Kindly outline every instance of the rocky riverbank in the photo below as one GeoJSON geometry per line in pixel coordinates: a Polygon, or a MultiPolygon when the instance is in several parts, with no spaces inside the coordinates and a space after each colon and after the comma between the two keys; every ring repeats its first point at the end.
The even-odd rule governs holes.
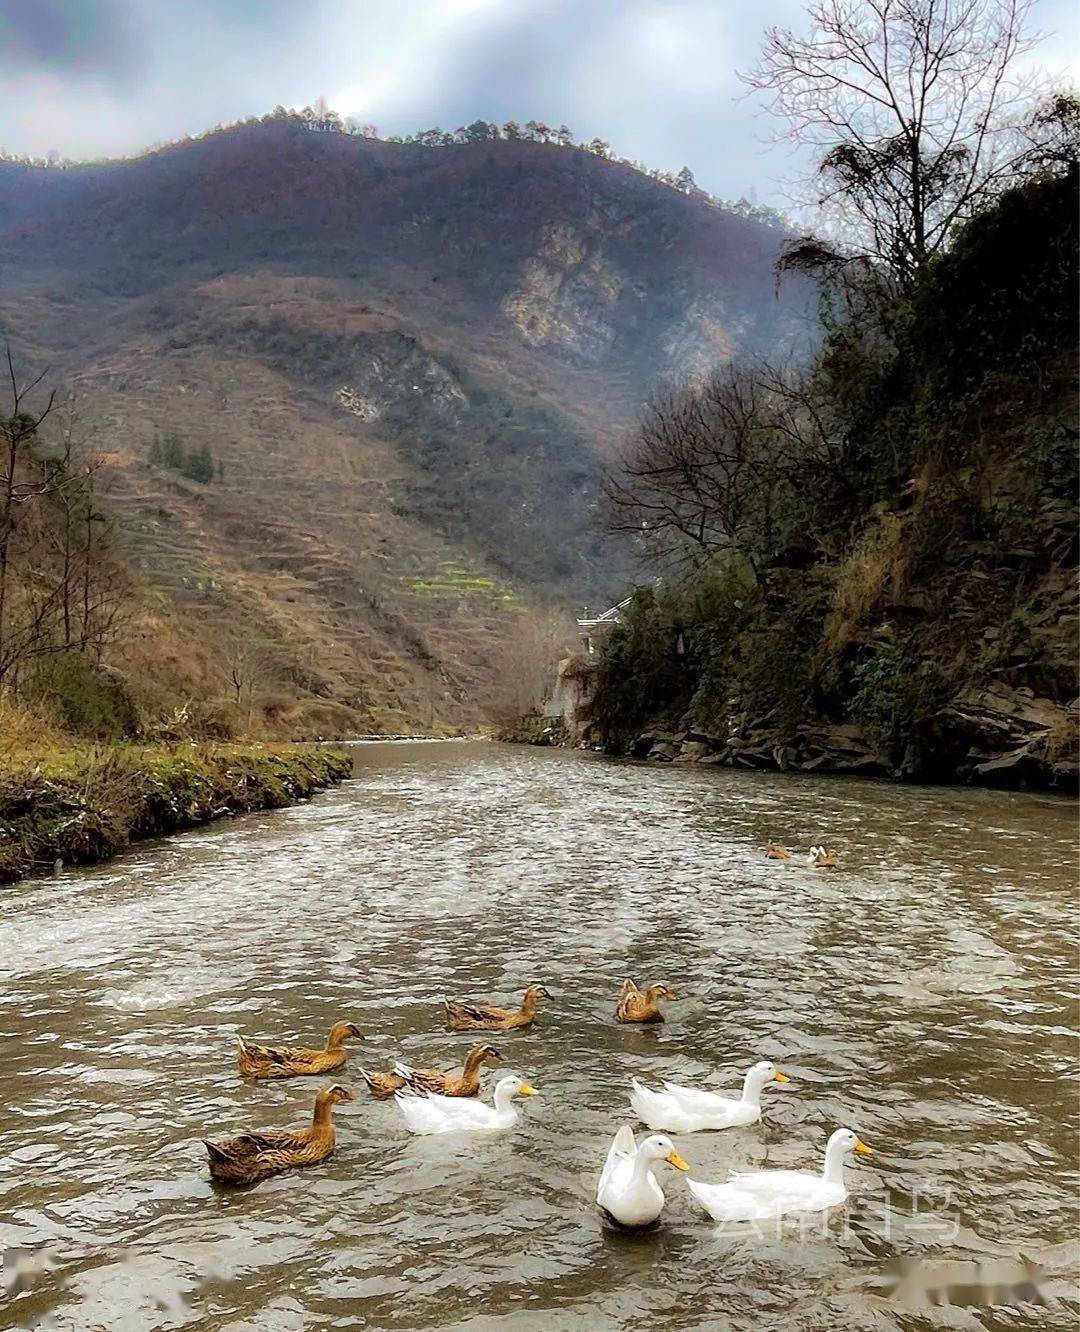
{"type": "MultiPolygon", "coordinates": [[[[934,739],[938,767],[932,778],[943,781],[1005,787],[1054,789],[1074,793],[1080,788],[1080,772],[1075,747],[1062,742],[1078,728],[1077,704],[1067,708],[1024,689],[1013,690],[998,686],[959,697],[922,724],[926,740],[934,739]]],[[[767,719],[754,723],[742,717],[723,738],[698,731],[655,728],[643,731],[628,748],[633,757],[661,762],[688,762],[725,766],[807,772],[838,773],[903,780],[915,777],[925,781],[932,775],[903,760],[893,763],[856,724],[807,723],[797,728],[793,739],[782,740],[767,719]]]]}
{"type": "Polygon", "coordinates": [[[340,748],[243,744],[188,744],[171,746],[100,746],[58,751],[43,758],[8,761],[0,768],[0,882],[8,882],[57,863],[86,863],[105,859],[137,840],[185,829],[230,815],[290,805],[350,775],[352,759],[340,748]]]}

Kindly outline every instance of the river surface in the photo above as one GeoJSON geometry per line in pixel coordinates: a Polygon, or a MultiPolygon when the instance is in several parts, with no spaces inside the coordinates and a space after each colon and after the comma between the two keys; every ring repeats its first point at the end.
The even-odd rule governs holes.
{"type": "Polygon", "coordinates": [[[1076,1325],[1076,806],[1053,797],[618,762],[586,754],[461,743],[359,746],[355,779],[307,804],[145,844],[113,862],[0,889],[0,1237],[6,1250],[0,1325],[120,1332],[193,1327],[226,1330],[465,1328],[478,1332],[538,1330],[1064,1328],[1076,1325]],[[234,1033],[316,1045],[335,1018],[354,1019],[366,1033],[341,1080],[361,1087],[357,1065],[454,1064],[470,1039],[441,1030],[440,996],[511,999],[534,979],[553,992],[532,1029],[498,1038],[506,1063],[540,1088],[514,1133],[492,1138],[411,1138],[395,1105],[359,1097],[338,1112],[338,1150],[327,1163],[237,1193],[211,1188],[201,1138],[306,1122],[317,1081],[245,1084],[234,1071],[234,1033]],[[630,1075],[729,1089],[763,1056],[790,1074],[791,1084],[768,1091],[761,1124],[676,1140],[698,1179],[765,1164],[817,1167],[832,1128],[853,1126],[877,1153],[848,1167],[850,1203],[826,1218],[774,1228],[716,1227],[668,1166],[659,1172],[669,1200],[660,1229],[643,1237],[610,1232],[593,1206],[596,1176],[615,1128],[631,1119],[626,1097],[630,1075]],[[683,996],[659,1028],[624,1028],[611,1021],[616,994],[623,976],[664,980],[683,996]],[[763,860],[757,848],[770,837],[801,849],[820,839],[842,851],[834,873],[763,860]],[[1028,1281],[991,1308],[989,1283],[1028,1281]]]}

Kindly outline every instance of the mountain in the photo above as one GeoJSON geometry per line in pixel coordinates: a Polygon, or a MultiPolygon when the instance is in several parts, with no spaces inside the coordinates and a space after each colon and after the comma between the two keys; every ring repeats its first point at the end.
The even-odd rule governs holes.
{"type": "Polygon", "coordinates": [[[209,691],[223,686],[222,635],[256,637],[268,650],[264,684],[329,728],[402,729],[409,724],[473,724],[491,708],[500,659],[536,610],[620,596],[629,570],[627,555],[599,532],[594,516],[602,473],[653,384],[729,358],[807,339],[806,297],[796,289],[777,294],[772,270],[783,234],[580,149],[509,140],[431,148],[311,131],[290,119],[243,125],[122,162],[49,169],[0,160],[0,332],[26,366],[75,391],[108,456],[109,498],[147,595],[138,668],[209,691]]]}

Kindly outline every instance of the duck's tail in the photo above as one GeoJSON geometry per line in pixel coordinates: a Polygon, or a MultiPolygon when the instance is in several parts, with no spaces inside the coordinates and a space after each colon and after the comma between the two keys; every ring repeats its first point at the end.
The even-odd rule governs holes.
{"type": "Polygon", "coordinates": [[[392,1096],[401,1084],[401,1078],[391,1073],[374,1072],[361,1068],[359,1071],[374,1098],[380,1100],[385,1100],[392,1096]]]}
{"type": "Polygon", "coordinates": [[[417,1100],[427,1098],[427,1093],[421,1088],[407,1084],[394,1092],[394,1099],[404,1105],[417,1100]]]}

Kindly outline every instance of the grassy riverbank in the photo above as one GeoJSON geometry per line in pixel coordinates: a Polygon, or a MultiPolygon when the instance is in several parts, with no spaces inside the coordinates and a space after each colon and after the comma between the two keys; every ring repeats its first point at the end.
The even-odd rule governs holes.
{"type": "Polygon", "coordinates": [[[55,862],[82,863],[105,859],[136,840],[196,826],[226,815],[289,805],[348,776],[352,761],[343,750],[286,745],[188,743],[168,746],[91,746],[53,749],[42,755],[17,755],[0,760],[0,882],[10,882],[55,862]]]}

